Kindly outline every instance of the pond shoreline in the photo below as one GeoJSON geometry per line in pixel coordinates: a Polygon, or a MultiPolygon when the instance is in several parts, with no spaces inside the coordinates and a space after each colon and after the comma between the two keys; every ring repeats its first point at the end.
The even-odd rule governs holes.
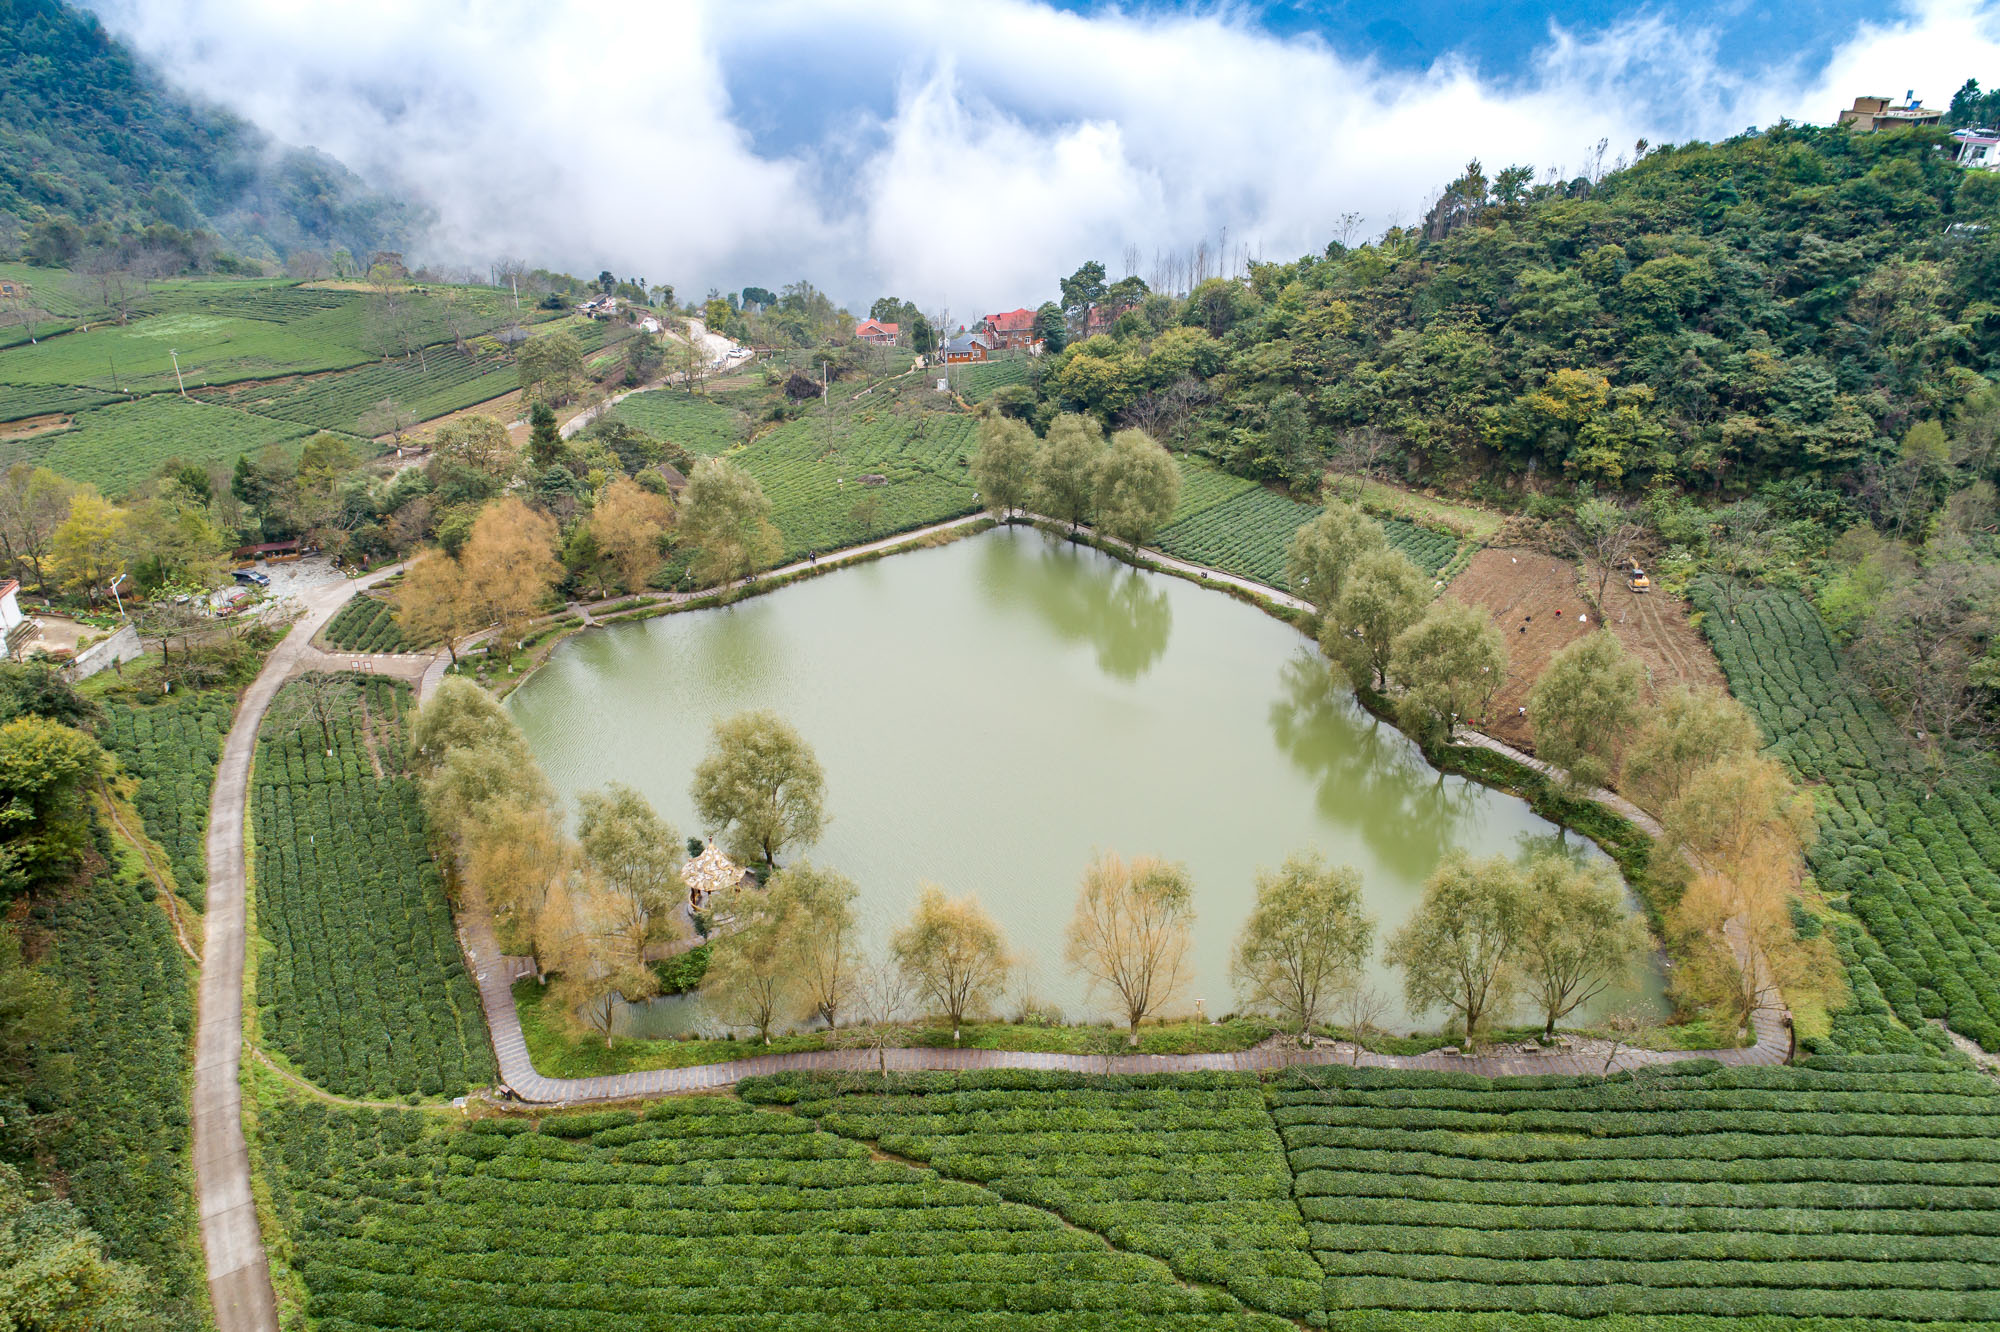
{"type": "MultiPolygon", "coordinates": [[[[1479,787],[1515,797],[1542,819],[1578,833],[1618,863],[1656,934],[1660,931],[1660,892],[1647,873],[1652,830],[1634,822],[1647,816],[1607,792],[1596,793],[1596,800],[1565,796],[1533,760],[1492,743],[1425,746],[1410,740],[1434,771],[1459,776],[1479,787]],[[1625,811],[1603,808],[1601,800],[1625,805],[1625,811]]],[[[806,565],[791,566],[748,583],[674,601],[637,606],[630,597],[605,603],[619,613],[577,624],[573,628],[651,618],[684,610],[718,608],[828,572],[910,550],[940,547],[1003,525],[982,516],[968,516],[875,543],[847,558],[828,556],[806,565]]],[[[1028,516],[1004,525],[1033,527],[1051,536],[1110,555],[1129,567],[1174,576],[1195,585],[1223,591],[1308,634],[1312,615],[1297,598],[1220,573],[1109,542],[1085,528],[1072,537],[1057,526],[1028,516]]],[[[712,1055],[676,1048],[690,1043],[664,1039],[632,1038],[631,1060],[622,1071],[731,1058],[741,1054],[741,1043],[718,1038],[712,1055]]],[[[1079,1039],[1089,1042],[1101,1025],[1092,1021],[1040,1039],[1016,1032],[1005,1038],[1007,1049],[1051,1053],[1080,1052],[1079,1039]]],[[[1386,699],[1362,689],[1354,695],[1365,711],[1397,732],[1386,699]]],[[[1395,1038],[1388,1043],[1397,1057],[1415,1053],[1408,1043],[1395,1038]]],[[[1671,1039],[1645,1043],[1683,1049],[1694,1041],[1671,1039]]],[[[1437,1035],[1419,1045],[1448,1046],[1453,1038],[1437,1035]]],[[[555,1060],[561,1067],[585,1067],[567,1059],[555,1060]]],[[[1204,1045],[1203,1053],[1220,1053],[1213,1045],[1204,1045]]],[[[1673,1030],[1687,1025],[1662,1023],[1673,1030]]]]}

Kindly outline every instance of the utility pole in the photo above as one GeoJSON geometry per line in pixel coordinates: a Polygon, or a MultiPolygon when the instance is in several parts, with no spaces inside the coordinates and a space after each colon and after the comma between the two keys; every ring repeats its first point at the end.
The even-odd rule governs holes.
{"type": "Polygon", "coordinates": [[[170,349],[170,356],[172,357],[180,394],[183,398],[187,396],[177,357],[177,350],[170,349]]]}

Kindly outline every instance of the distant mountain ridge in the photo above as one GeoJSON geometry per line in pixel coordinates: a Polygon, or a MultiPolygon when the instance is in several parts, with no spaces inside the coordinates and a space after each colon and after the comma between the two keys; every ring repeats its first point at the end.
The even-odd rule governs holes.
{"type": "Polygon", "coordinates": [[[281,261],[295,251],[346,249],[364,262],[371,252],[404,249],[427,220],[406,202],[372,189],[338,161],[317,151],[278,144],[263,131],[221,108],[203,105],[170,88],[158,72],[107,31],[96,17],[61,0],[0,0],[0,255],[70,265],[84,250],[145,240],[201,264],[214,248],[204,232],[248,260],[281,261]]]}

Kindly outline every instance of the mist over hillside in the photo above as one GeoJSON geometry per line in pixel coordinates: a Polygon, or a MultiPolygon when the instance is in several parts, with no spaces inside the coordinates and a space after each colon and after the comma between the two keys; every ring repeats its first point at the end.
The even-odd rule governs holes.
{"type": "Polygon", "coordinates": [[[363,259],[376,250],[403,250],[421,231],[424,216],[403,201],[372,189],[338,161],[322,152],[281,143],[234,113],[171,89],[155,67],[106,31],[96,17],[58,0],[0,0],[0,252],[55,265],[73,265],[88,251],[117,250],[128,260],[142,253],[163,271],[207,267],[224,251],[252,264],[281,262],[296,251],[345,249],[363,259]]]}

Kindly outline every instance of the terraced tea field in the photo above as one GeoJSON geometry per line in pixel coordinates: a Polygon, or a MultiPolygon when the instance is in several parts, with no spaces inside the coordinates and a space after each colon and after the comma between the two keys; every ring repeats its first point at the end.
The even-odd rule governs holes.
{"type": "Polygon", "coordinates": [[[1290,1323],[1252,1313],[1224,1291],[1183,1286],[1162,1260],[1116,1250],[1046,1211],[915,1165],[874,1157],[867,1146],[734,1100],[710,1097],[660,1103],[645,1110],[551,1117],[536,1127],[518,1118],[459,1124],[415,1113],[352,1111],[294,1102],[261,1115],[265,1162],[279,1186],[277,1217],[297,1255],[311,1319],[326,1332],[427,1328],[532,1328],[579,1332],[677,1328],[963,1332],[1034,1327],[1044,1332],[1283,1331],[1290,1323]]]}
{"type": "Polygon", "coordinates": [[[972,418],[961,413],[885,409],[842,413],[830,432],[821,419],[809,417],[780,426],[735,457],[737,462],[760,482],[771,501],[784,548],[780,562],[867,541],[975,511],[978,507],[964,462],[977,437],[972,418]],[[880,483],[863,483],[863,476],[881,477],[880,483]]]}
{"type": "Polygon", "coordinates": [[[1486,1079],[1331,1068],[1272,1092],[1272,1115],[1287,1148],[1312,1246],[1326,1270],[1326,1302],[1337,1327],[1348,1310],[1367,1319],[1555,1315],[1568,1319],[1702,1315],[1730,1318],[1906,1320],[1961,1325],[2000,1318],[2000,1086],[1969,1068],[1951,1072],[1921,1060],[1813,1060],[1807,1067],[1722,1069],[1686,1063],[1612,1079],[1486,1079]]]}
{"type": "Polygon", "coordinates": [[[207,817],[216,767],[236,702],[226,690],[177,695],[145,706],[114,704],[107,707],[99,738],[127,772],[140,780],[132,802],[143,819],[146,833],[166,851],[180,893],[198,910],[205,909],[207,817]]]}
{"type": "MultiPolygon", "coordinates": [[[[1173,518],[1153,543],[1166,554],[1283,588],[1286,551],[1295,532],[1319,513],[1319,505],[1307,504],[1182,455],[1183,496],[1173,518]]],[[[1399,520],[1379,520],[1392,546],[1406,555],[1422,571],[1435,574],[1453,559],[1459,544],[1455,537],[1399,520]]]]}
{"type": "MultiPolygon", "coordinates": [[[[1883,1038],[1906,1046],[1936,1018],[1990,1050],[2000,1050],[2000,796],[1977,768],[1947,774],[1932,793],[1920,779],[1916,749],[1863,684],[1843,665],[1818,613],[1798,593],[1775,589],[1742,590],[1725,602],[1718,586],[1699,585],[1694,598],[1732,691],[1755,715],[1772,752],[1813,788],[1819,811],[1819,840],[1808,854],[1820,887],[1852,916],[1836,916],[1836,933],[1856,995],[1855,1016],[1893,1012],[1906,1032],[1885,1026],[1883,1038]]],[[[1865,1039],[1852,1032],[1844,1045],[1865,1039]]]]}
{"type": "Polygon", "coordinates": [[[661,389],[632,395],[614,406],[609,417],[660,439],[678,443],[699,457],[721,454],[749,439],[749,419],[740,411],[706,395],[690,395],[677,389],[661,389]]]}
{"type": "Polygon", "coordinates": [[[335,700],[330,759],[318,716],[295,682],[280,693],[262,726],[252,778],[257,926],[262,945],[256,973],[256,997],[263,1036],[303,1074],[326,1089],[347,1096],[455,1095],[494,1079],[493,1059],[476,993],[464,968],[439,872],[431,856],[418,791],[401,770],[409,689],[382,679],[344,676],[348,683],[335,700]]]}
{"type": "Polygon", "coordinates": [[[198,464],[232,464],[239,455],[258,451],[268,445],[296,442],[311,433],[307,427],[171,394],[160,394],[81,412],[70,430],[0,444],[0,463],[35,461],[72,479],[95,484],[108,495],[120,495],[153,476],[170,457],[198,464]]]}

